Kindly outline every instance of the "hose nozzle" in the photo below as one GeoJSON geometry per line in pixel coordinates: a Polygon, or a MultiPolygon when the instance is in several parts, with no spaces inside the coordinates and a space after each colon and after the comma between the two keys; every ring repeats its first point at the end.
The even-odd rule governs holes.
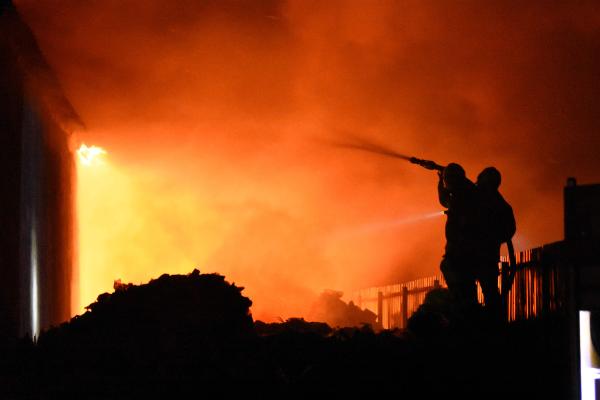
{"type": "Polygon", "coordinates": [[[444,167],[434,162],[435,161],[421,159],[414,157],[410,157],[409,160],[412,163],[420,166],[426,169],[431,170],[443,171],[444,167]]]}

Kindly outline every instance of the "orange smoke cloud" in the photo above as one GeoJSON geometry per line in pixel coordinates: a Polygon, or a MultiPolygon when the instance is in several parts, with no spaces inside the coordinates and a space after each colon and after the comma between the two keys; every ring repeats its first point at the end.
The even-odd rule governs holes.
{"type": "Polygon", "coordinates": [[[180,1],[176,2],[111,0],[96,2],[18,0],[14,2],[32,28],[70,98],[89,128],[81,138],[109,150],[104,168],[79,171],[80,268],[81,303],[90,302],[98,291],[110,290],[113,279],[140,282],[163,273],[183,273],[197,266],[204,272],[217,271],[246,288],[256,317],[273,318],[301,315],[314,295],[326,288],[344,290],[414,278],[436,272],[443,245],[443,219],[434,219],[339,240],[329,238],[361,226],[427,214],[437,209],[435,175],[405,162],[323,145],[351,134],[389,145],[396,151],[446,163],[461,162],[472,179],[485,166],[496,165],[503,173],[502,191],[515,209],[518,224],[517,245],[520,249],[562,239],[562,187],[567,176],[577,176],[581,182],[599,181],[600,79],[600,12],[594,2],[558,3],[391,1],[180,1]]]}

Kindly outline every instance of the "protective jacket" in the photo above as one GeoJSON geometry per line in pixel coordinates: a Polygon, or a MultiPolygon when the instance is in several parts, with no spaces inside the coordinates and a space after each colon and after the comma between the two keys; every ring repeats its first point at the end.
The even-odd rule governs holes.
{"type": "Polygon", "coordinates": [[[446,214],[447,218],[445,229],[446,242],[446,255],[450,253],[462,256],[467,256],[477,249],[480,230],[479,226],[478,199],[478,195],[476,187],[471,181],[465,178],[457,188],[450,190],[444,186],[442,180],[438,185],[438,192],[440,204],[447,208],[446,214]]]}
{"type": "Polygon", "coordinates": [[[482,230],[481,235],[483,253],[486,259],[492,260],[496,262],[499,260],[501,244],[507,242],[512,238],[516,231],[516,222],[512,208],[497,190],[487,191],[480,191],[480,207],[482,230]]]}

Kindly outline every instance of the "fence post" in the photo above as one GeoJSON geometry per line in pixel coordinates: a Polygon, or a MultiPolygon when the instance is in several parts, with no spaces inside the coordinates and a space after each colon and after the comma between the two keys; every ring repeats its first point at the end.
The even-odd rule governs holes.
{"type": "Polygon", "coordinates": [[[440,283],[438,279],[435,279],[434,282],[433,288],[435,289],[439,289],[440,287],[440,283]]]}
{"type": "Polygon", "coordinates": [[[384,328],[383,323],[383,293],[380,291],[378,291],[377,300],[377,311],[378,321],[381,325],[383,329],[384,328]]]}
{"type": "Polygon", "coordinates": [[[402,318],[402,328],[405,329],[407,325],[407,321],[408,317],[407,315],[408,311],[408,306],[407,301],[408,303],[408,289],[405,285],[402,288],[402,312],[401,310],[402,318]]]}
{"type": "Polygon", "coordinates": [[[509,286],[510,278],[509,276],[511,272],[510,269],[510,265],[509,261],[500,261],[500,272],[501,270],[500,279],[500,284],[501,304],[502,314],[504,322],[510,322],[510,307],[509,292],[510,288],[509,286]]]}

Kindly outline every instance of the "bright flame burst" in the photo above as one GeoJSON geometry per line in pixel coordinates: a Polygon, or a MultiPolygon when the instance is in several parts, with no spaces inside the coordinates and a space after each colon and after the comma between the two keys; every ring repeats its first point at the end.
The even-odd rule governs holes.
{"type": "Polygon", "coordinates": [[[83,165],[88,166],[99,163],[101,159],[101,156],[107,153],[105,150],[100,147],[96,146],[88,146],[83,143],[77,151],[78,157],[80,161],[83,165]]]}

